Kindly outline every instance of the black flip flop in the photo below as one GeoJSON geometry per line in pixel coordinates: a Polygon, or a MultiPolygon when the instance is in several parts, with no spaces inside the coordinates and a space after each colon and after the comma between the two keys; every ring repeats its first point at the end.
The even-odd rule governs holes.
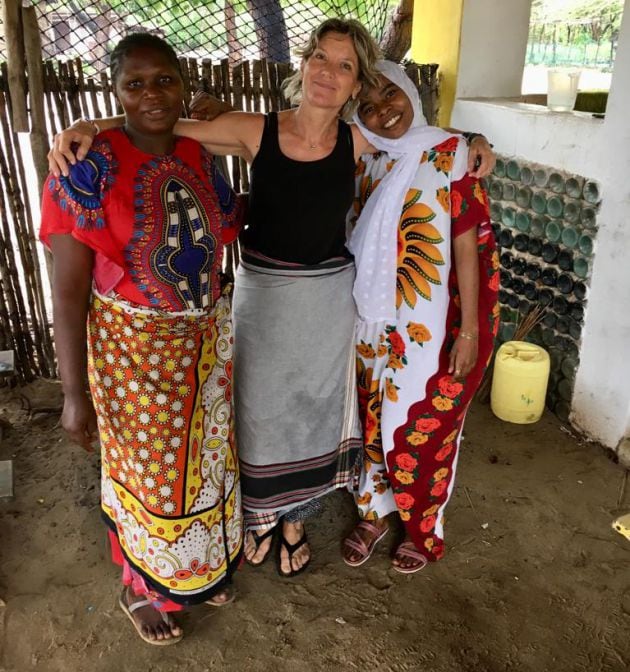
{"type": "MultiPolygon", "coordinates": [[[[277,526],[273,526],[275,527],[270,528],[260,535],[254,530],[250,531],[253,537],[257,552],[263,542],[270,537],[274,536],[277,526]]],[[[258,567],[264,564],[270,555],[273,547],[273,539],[268,550],[262,560],[258,562],[253,562],[250,560],[246,559],[247,563],[254,567],[258,567]]]]}
{"type": "Polygon", "coordinates": [[[288,573],[283,572],[281,568],[281,550],[283,546],[288,552],[289,565],[292,566],[292,559],[294,554],[299,548],[307,543],[307,536],[305,530],[300,539],[294,545],[287,541],[281,531],[280,536],[280,544],[278,545],[277,560],[277,570],[281,577],[288,578],[293,577],[301,573],[306,570],[311,560],[310,556],[304,565],[297,570],[292,570],[288,573]]]}

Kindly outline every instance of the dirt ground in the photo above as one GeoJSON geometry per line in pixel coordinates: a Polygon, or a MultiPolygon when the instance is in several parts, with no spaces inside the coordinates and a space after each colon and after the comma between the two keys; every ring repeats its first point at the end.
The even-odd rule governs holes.
{"type": "Polygon", "coordinates": [[[612,518],[630,508],[630,486],[619,504],[624,472],[598,445],[578,440],[549,415],[533,426],[506,425],[495,418],[487,406],[476,405],[469,415],[458,475],[458,486],[447,512],[446,558],[415,575],[406,577],[390,569],[389,554],[395,537],[390,534],[369,562],[358,570],[347,567],[340,559],[339,540],[353,524],[352,504],[345,492],[328,496],[324,513],[308,528],[315,554],[310,572],[290,580],[279,578],[272,561],[258,571],[246,566],[236,575],[237,601],[223,608],[197,607],[184,616],[185,638],[178,646],[157,648],[142,643],[117,605],[118,571],[107,559],[104,527],[99,518],[97,457],[71,445],[57,426],[58,414],[37,411],[60,404],[59,386],[52,382],[40,382],[18,391],[0,390],[0,416],[10,424],[0,444],[0,459],[14,459],[16,498],[0,504],[0,596],[6,605],[0,607],[0,672],[180,672],[304,672],[326,670],[469,672],[530,671],[578,672],[625,671],[630,667],[630,543],[610,528],[612,518]],[[20,399],[20,393],[30,400],[30,413],[20,399]]]}

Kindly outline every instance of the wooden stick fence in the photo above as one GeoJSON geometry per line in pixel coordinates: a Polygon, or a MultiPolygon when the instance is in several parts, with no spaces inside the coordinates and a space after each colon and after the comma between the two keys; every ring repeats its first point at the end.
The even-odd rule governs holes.
{"type": "MultiPolygon", "coordinates": [[[[51,329],[40,270],[41,247],[36,243],[35,228],[28,196],[39,198],[37,183],[27,179],[16,130],[12,122],[8,70],[3,64],[0,78],[0,350],[13,349],[16,354],[15,378],[20,382],[30,381],[37,376],[55,376],[55,365],[51,329]]],[[[32,145],[36,169],[40,172],[44,159],[42,147],[59,131],[80,117],[97,118],[120,113],[109,76],[102,72],[97,75],[88,74],[91,70],[78,59],[68,61],[44,61],[41,68],[30,68],[29,78],[42,77],[39,86],[28,87],[30,91],[43,91],[43,101],[30,101],[27,112],[34,139],[32,145]],[[43,103],[45,121],[40,116],[43,103]],[[34,123],[45,128],[33,128],[34,123]]],[[[264,112],[286,109],[288,105],[281,92],[281,82],[292,72],[290,64],[269,62],[263,59],[240,63],[230,69],[227,59],[219,62],[181,58],[181,64],[187,101],[199,87],[240,110],[264,112]]],[[[438,83],[437,66],[408,64],[406,70],[419,89],[425,115],[429,123],[435,123],[438,110],[438,83]]],[[[249,191],[248,167],[242,159],[231,157],[222,165],[237,191],[249,191]]],[[[235,244],[226,255],[228,275],[233,274],[239,261],[239,249],[235,244]]]]}

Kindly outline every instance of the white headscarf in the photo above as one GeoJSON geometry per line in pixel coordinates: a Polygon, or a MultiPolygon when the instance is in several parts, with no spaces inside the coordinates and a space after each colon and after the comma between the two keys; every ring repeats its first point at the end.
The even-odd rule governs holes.
{"type": "MultiPolygon", "coordinates": [[[[452,136],[439,128],[428,126],[421,110],[419,95],[415,86],[399,65],[389,61],[379,61],[376,66],[383,76],[402,89],[411,102],[414,114],[413,121],[408,131],[400,139],[388,139],[369,131],[361,122],[356,112],[353,119],[366,139],[376,148],[384,151],[397,161],[389,173],[383,178],[376,191],[368,198],[348,242],[348,248],[355,257],[357,273],[353,292],[359,315],[365,321],[393,321],[396,317],[396,295],[398,222],[405,198],[415,176],[423,152],[439,144],[452,136]]],[[[459,175],[452,174],[452,180],[462,179],[466,166],[454,164],[459,175]]]]}

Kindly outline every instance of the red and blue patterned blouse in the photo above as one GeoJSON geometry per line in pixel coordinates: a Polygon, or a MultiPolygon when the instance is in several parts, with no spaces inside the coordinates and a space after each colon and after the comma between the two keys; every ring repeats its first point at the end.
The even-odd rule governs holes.
{"type": "Polygon", "coordinates": [[[161,156],[148,154],[135,147],[121,128],[99,133],[85,160],[71,166],[69,177],[48,176],[42,199],[42,224],[39,237],[48,246],[50,234],[69,234],[95,251],[94,278],[96,289],[105,295],[113,290],[122,298],[138,305],[171,312],[208,307],[216,301],[221,291],[219,278],[225,245],[236,239],[244,219],[244,205],[219,173],[211,157],[198,142],[177,136],[173,153],[161,156]]]}

